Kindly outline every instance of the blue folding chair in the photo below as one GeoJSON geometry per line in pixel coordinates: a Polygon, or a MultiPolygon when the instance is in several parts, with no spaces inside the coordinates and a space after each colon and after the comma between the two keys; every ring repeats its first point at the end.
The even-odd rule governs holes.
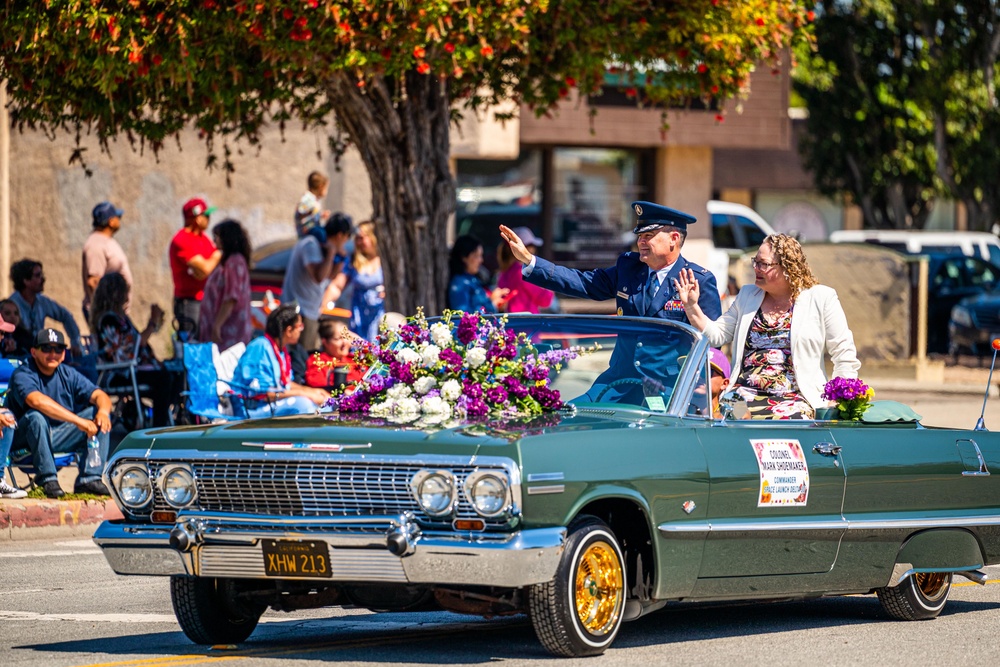
{"type": "Polygon", "coordinates": [[[220,384],[213,354],[213,343],[185,343],[184,348],[184,361],[187,389],[183,394],[188,414],[210,421],[235,421],[247,419],[246,404],[252,405],[256,401],[267,401],[266,394],[254,389],[238,385],[229,380],[224,381],[228,387],[220,396],[220,384]],[[223,409],[228,404],[228,409],[223,409]]]}

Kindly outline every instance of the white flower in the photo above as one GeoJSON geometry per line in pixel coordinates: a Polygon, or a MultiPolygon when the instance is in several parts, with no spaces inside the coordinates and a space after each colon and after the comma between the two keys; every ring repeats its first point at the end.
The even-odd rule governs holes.
{"type": "Polygon", "coordinates": [[[394,401],[388,400],[380,403],[373,403],[370,407],[369,413],[371,416],[382,417],[386,416],[392,413],[394,401]]]}
{"type": "Polygon", "coordinates": [[[429,415],[441,415],[446,417],[451,415],[452,408],[450,404],[439,396],[432,396],[423,398],[421,405],[421,409],[424,414],[429,415]]]}
{"type": "Polygon", "coordinates": [[[396,414],[419,414],[421,410],[419,402],[414,397],[407,397],[396,402],[395,411],[396,414]]]}
{"type": "Polygon", "coordinates": [[[439,361],[439,357],[441,350],[437,345],[427,344],[421,352],[422,362],[425,367],[430,367],[439,361]]]}
{"type": "Polygon", "coordinates": [[[424,395],[436,387],[437,383],[433,377],[425,376],[417,379],[413,385],[413,389],[417,394],[424,395]]]}
{"type": "Polygon", "coordinates": [[[419,353],[409,347],[404,347],[397,352],[397,359],[403,363],[420,363],[422,359],[419,353]]]}
{"type": "Polygon", "coordinates": [[[461,383],[454,379],[449,379],[442,384],[441,391],[441,396],[448,401],[455,401],[462,395],[462,387],[461,383]]]}
{"type": "Polygon", "coordinates": [[[466,362],[469,368],[474,369],[478,368],[484,364],[486,360],[486,350],[481,347],[472,347],[466,354],[466,362]]]}
{"type": "Polygon", "coordinates": [[[439,347],[447,347],[452,341],[452,335],[449,326],[442,322],[434,323],[430,328],[430,333],[432,341],[439,347]]]}
{"type": "Polygon", "coordinates": [[[411,393],[410,387],[401,383],[397,383],[387,390],[387,398],[391,401],[397,401],[409,397],[411,393]]]}

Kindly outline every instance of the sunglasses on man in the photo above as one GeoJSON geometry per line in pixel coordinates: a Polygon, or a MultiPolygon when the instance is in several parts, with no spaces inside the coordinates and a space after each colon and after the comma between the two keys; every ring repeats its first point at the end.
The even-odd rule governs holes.
{"type": "Polygon", "coordinates": [[[59,353],[67,349],[63,346],[51,344],[44,345],[38,346],[38,348],[41,352],[46,354],[55,353],[59,353]]]}

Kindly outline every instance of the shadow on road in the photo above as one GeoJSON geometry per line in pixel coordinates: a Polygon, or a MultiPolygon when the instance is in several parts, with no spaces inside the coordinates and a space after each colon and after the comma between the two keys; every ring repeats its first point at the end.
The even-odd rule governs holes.
{"type": "MultiPolygon", "coordinates": [[[[553,659],[539,644],[526,617],[520,616],[489,620],[479,620],[448,613],[434,614],[381,614],[331,618],[296,619],[263,623],[248,642],[236,646],[208,648],[192,644],[179,632],[140,634],[58,643],[17,646],[11,648],[46,653],[86,653],[119,656],[145,656],[119,665],[141,664],[165,655],[172,667],[200,664],[208,660],[245,658],[324,661],[328,660],[437,665],[490,663],[499,659],[524,661],[553,659]]],[[[831,597],[807,602],[710,605],[678,604],[624,625],[611,650],[688,642],[889,622],[874,596],[831,597]]],[[[949,601],[942,617],[1000,609],[1000,602],[949,601]]]]}

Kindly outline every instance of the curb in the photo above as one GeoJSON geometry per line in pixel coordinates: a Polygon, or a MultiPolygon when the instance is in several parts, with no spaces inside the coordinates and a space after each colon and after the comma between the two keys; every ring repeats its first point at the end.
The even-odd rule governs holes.
{"type": "Polygon", "coordinates": [[[42,499],[0,499],[0,542],[9,541],[41,539],[57,537],[88,537],[92,536],[98,524],[107,519],[122,519],[122,515],[114,501],[109,498],[103,501],[95,500],[78,500],[62,501],[42,499]]]}

